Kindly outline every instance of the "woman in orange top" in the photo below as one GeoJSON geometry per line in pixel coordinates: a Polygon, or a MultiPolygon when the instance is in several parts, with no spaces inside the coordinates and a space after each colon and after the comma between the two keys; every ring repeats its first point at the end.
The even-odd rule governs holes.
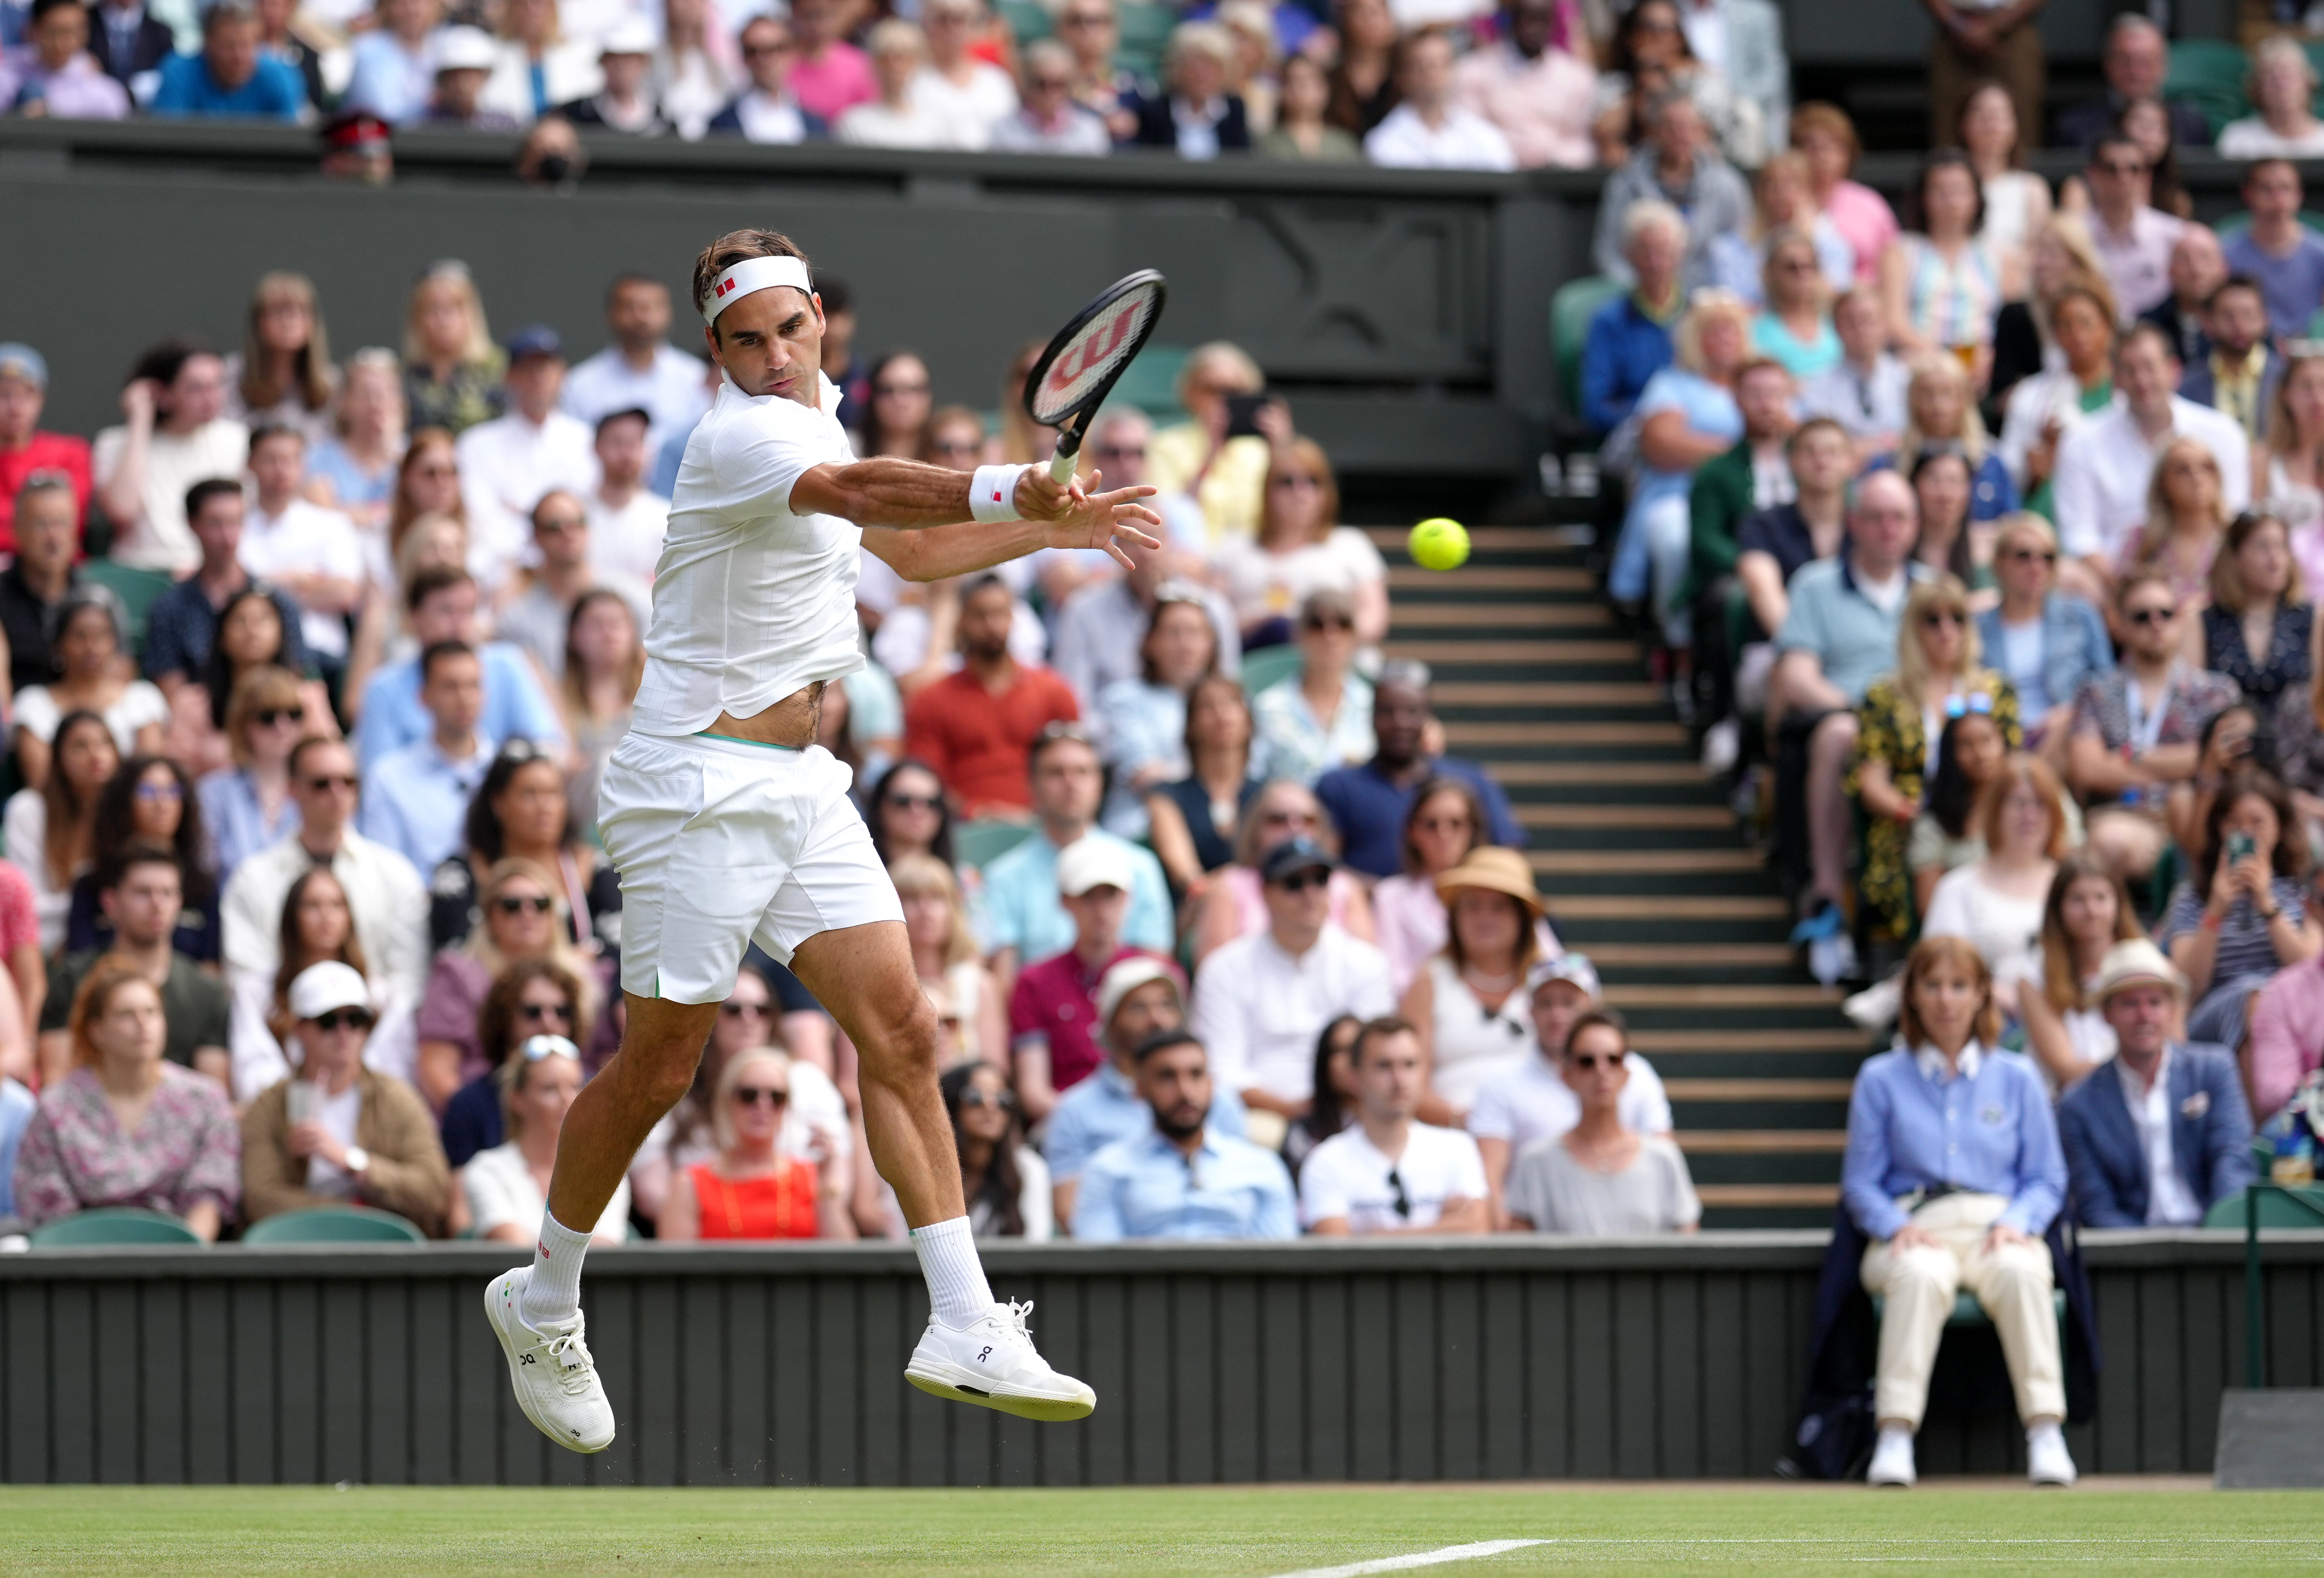
{"type": "Polygon", "coordinates": [[[778,1049],[761,1048],[736,1055],[722,1069],[713,1101],[713,1124],[720,1152],[715,1160],[696,1165],[676,1177],[659,1220],[659,1237],[664,1241],[853,1238],[856,1234],[844,1208],[845,1181],[843,1158],[808,1159],[776,1151],[790,1093],[790,1059],[778,1049]]]}

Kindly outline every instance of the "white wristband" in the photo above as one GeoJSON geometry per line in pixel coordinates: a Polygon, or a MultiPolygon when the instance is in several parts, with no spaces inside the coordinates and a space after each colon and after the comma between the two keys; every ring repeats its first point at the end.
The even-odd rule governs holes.
{"type": "Polygon", "coordinates": [[[1014,505],[1014,496],[1020,475],[1033,467],[1022,465],[992,465],[977,467],[971,480],[971,519],[982,522],[1010,521],[1019,518],[1014,505]]]}

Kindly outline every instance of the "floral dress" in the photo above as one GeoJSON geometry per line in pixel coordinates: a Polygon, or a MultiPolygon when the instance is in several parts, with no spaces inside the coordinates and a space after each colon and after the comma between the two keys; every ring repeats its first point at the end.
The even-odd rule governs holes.
{"type": "MultiPolygon", "coordinates": [[[[1877,761],[1886,764],[1895,791],[1917,806],[1923,802],[1932,743],[1921,706],[1903,692],[1894,673],[1872,682],[1858,709],[1859,738],[1846,787],[1852,797],[1860,793],[1864,764],[1877,761]]],[[[1910,936],[1914,926],[1907,854],[1910,828],[1890,817],[1865,817],[1863,864],[1858,885],[1877,935],[1899,940],[1910,936]]],[[[2015,689],[1999,675],[1989,670],[1969,677],[1955,697],[1973,709],[1990,710],[2009,750],[2021,749],[2022,734],[2015,689]]]]}
{"type": "Polygon", "coordinates": [[[165,1061],[144,1118],[134,1135],[123,1132],[96,1073],[83,1066],[48,1088],[23,1136],[14,1178],[17,1213],[35,1227],[89,1208],[142,1206],[182,1218],[200,1201],[211,1201],[229,1221],[240,1198],[240,1134],[224,1086],[204,1075],[165,1061]]]}
{"type": "Polygon", "coordinates": [[[2311,788],[2318,779],[2312,761],[2319,746],[2311,698],[2311,641],[2315,614],[2314,604],[2303,602],[2278,607],[2266,660],[2254,664],[2245,640],[2241,615],[2212,605],[2202,610],[2206,668],[2234,681],[2256,719],[2256,759],[2274,761],[2281,775],[2296,788],[2311,788]]]}

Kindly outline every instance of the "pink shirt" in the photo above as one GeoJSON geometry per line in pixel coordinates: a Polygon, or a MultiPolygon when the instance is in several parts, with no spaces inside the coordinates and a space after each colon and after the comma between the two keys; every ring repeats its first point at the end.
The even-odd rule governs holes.
{"type": "Polygon", "coordinates": [[[1877,283],[1880,257],[1900,233],[1896,217],[1886,201],[1870,188],[1846,179],[1834,185],[1824,209],[1842,238],[1849,244],[1855,254],[1855,278],[1859,284],[1869,285],[1877,283]]]}
{"type": "Polygon", "coordinates": [[[14,863],[0,862],[0,960],[13,955],[20,946],[39,947],[40,942],[35,895],[30,879],[14,863]]]}
{"type": "Polygon", "coordinates": [[[1454,96],[1461,105],[1495,125],[1508,140],[1520,167],[1591,168],[1597,161],[1589,116],[1596,78],[1591,69],[1561,49],[1550,48],[1529,62],[1507,42],[1470,51],[1454,68],[1454,96]]]}
{"type": "Polygon", "coordinates": [[[2253,1083],[2256,1103],[2252,1119],[2261,1124],[2286,1105],[2303,1077],[2324,1062],[2324,956],[2281,969],[2260,993],[2250,1023],[2253,1083]]]}
{"type": "Polygon", "coordinates": [[[878,84],[866,55],[854,46],[840,40],[828,45],[819,60],[801,54],[791,67],[786,81],[802,109],[832,124],[848,108],[879,98],[878,84]]]}

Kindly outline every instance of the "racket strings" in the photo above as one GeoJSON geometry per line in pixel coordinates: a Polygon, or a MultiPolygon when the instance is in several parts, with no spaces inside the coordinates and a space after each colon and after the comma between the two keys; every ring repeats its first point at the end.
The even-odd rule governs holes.
{"type": "Polygon", "coordinates": [[[1158,306],[1158,291],[1141,291],[1127,296],[1084,325],[1054,358],[1036,391],[1031,413],[1037,421],[1053,426],[1071,415],[1140,348],[1146,326],[1158,306]]]}

